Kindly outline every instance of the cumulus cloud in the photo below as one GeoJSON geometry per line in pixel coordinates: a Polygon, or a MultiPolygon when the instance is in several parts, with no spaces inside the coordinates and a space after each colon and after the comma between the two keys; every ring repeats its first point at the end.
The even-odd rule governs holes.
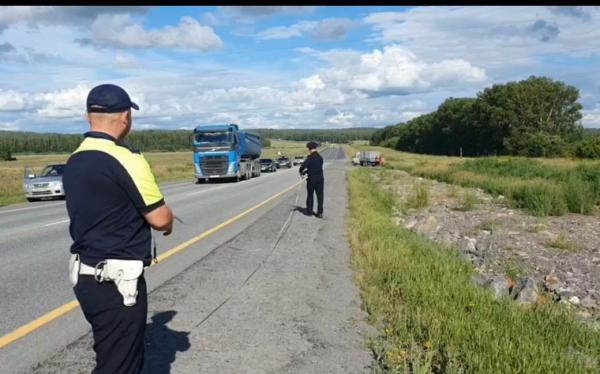
{"type": "Polygon", "coordinates": [[[334,54],[325,54],[324,58],[334,62],[332,67],[319,73],[319,79],[329,85],[345,90],[356,90],[372,96],[391,95],[405,95],[420,92],[424,92],[454,84],[477,83],[485,82],[487,78],[484,69],[474,66],[467,61],[460,59],[451,59],[429,64],[419,59],[416,55],[406,48],[396,45],[383,47],[383,51],[376,48],[373,52],[360,55],[354,52],[345,52],[345,59],[340,59],[334,54]]]}
{"type": "Polygon", "coordinates": [[[77,85],[76,87],[64,89],[38,94],[34,98],[37,108],[37,114],[42,117],[51,118],[81,118],[86,110],[85,105],[87,95],[92,87],[85,85],[77,85]]]}
{"type": "Polygon", "coordinates": [[[26,97],[23,93],[11,90],[0,90],[0,112],[23,111],[27,106],[27,102],[26,97]]]}
{"type": "Polygon", "coordinates": [[[314,39],[318,40],[327,41],[340,40],[345,38],[349,30],[358,26],[358,22],[349,19],[337,18],[329,18],[319,21],[302,21],[290,26],[278,26],[269,28],[257,34],[257,38],[261,40],[286,39],[302,36],[309,33],[314,39]]]}
{"type": "Polygon", "coordinates": [[[140,24],[136,23],[127,15],[101,15],[92,23],[92,39],[94,44],[105,45],[120,48],[170,48],[191,49],[204,51],[219,48],[223,45],[222,41],[215,33],[211,27],[201,25],[198,21],[190,17],[182,17],[177,26],[167,26],[161,29],[154,29],[146,30],[140,24]]]}

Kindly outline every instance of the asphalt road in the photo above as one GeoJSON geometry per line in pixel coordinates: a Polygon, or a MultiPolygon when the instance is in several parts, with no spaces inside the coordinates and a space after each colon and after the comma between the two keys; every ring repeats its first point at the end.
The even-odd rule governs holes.
{"type": "MultiPolygon", "coordinates": [[[[67,273],[67,264],[71,240],[68,234],[68,219],[63,202],[45,202],[37,204],[26,204],[0,209],[0,316],[0,337],[54,309],[74,299],[67,273]]],[[[168,237],[156,236],[159,254],[203,232],[256,205],[297,182],[299,178],[296,167],[288,170],[280,169],[275,173],[264,173],[258,178],[238,183],[222,183],[199,185],[189,182],[165,185],[161,187],[167,202],[186,224],[177,223],[173,234],[168,237]]],[[[0,373],[27,372],[36,364],[54,355],[89,331],[89,327],[78,308],[0,349],[0,373]]],[[[266,225],[262,217],[277,204],[275,200],[183,251],[148,269],[147,276],[150,292],[159,287],[239,234],[259,223],[266,225]]],[[[343,149],[335,148],[322,152],[326,160],[344,159],[343,149]]],[[[269,220],[267,225],[271,225],[278,231],[282,223],[278,220],[269,220]]],[[[327,161],[326,168],[333,162],[327,161]]]]}

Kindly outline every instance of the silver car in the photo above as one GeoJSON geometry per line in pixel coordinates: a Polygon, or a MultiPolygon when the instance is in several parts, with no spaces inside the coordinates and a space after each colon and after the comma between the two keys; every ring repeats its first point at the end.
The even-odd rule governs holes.
{"type": "Polygon", "coordinates": [[[28,201],[34,201],[43,198],[55,197],[64,198],[64,192],[62,180],[65,164],[52,164],[45,167],[40,174],[36,176],[31,169],[25,169],[23,185],[25,196],[28,201]]]}

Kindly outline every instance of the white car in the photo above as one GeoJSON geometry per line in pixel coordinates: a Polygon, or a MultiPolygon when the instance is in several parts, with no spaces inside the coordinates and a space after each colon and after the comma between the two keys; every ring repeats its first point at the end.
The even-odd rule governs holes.
{"type": "Polygon", "coordinates": [[[47,165],[37,177],[30,169],[26,169],[24,177],[23,186],[26,199],[31,202],[43,198],[57,197],[64,198],[64,191],[62,179],[62,176],[64,172],[65,164],[54,164],[50,165],[47,165]]]}
{"type": "Polygon", "coordinates": [[[300,165],[304,162],[304,156],[295,156],[293,160],[293,166],[300,165]]]}

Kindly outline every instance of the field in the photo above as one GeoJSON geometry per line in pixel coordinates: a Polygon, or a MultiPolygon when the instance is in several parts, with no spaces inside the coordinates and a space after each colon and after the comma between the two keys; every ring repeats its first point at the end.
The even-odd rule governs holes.
{"type": "MultiPolygon", "coordinates": [[[[396,204],[393,194],[383,190],[373,179],[374,173],[386,174],[385,169],[357,168],[348,174],[350,202],[349,236],[352,247],[352,261],[355,271],[355,278],[362,291],[363,307],[369,314],[370,322],[378,328],[380,334],[370,340],[369,345],[377,360],[379,372],[407,373],[597,373],[600,369],[600,333],[587,328],[576,320],[572,314],[557,304],[539,303],[527,308],[520,306],[508,298],[495,300],[489,292],[474,285],[471,281],[475,269],[458,256],[457,252],[439,245],[393,223],[391,218],[396,204]]],[[[392,165],[400,160],[393,158],[400,155],[385,150],[392,165]]]]}
{"type": "MultiPolygon", "coordinates": [[[[16,154],[17,161],[0,161],[0,206],[21,202],[25,201],[22,184],[25,167],[33,168],[37,174],[46,164],[66,162],[70,154],[34,155],[20,155],[16,154]]],[[[192,151],[184,151],[182,152],[149,152],[144,154],[149,163],[158,182],[194,180],[192,151]]],[[[304,142],[300,142],[276,140],[271,140],[271,147],[263,149],[262,158],[276,158],[278,150],[284,155],[294,156],[308,154],[304,142]]]]}
{"type": "Polygon", "coordinates": [[[414,175],[468,187],[478,187],[495,196],[503,195],[516,207],[522,208],[537,216],[563,215],[569,212],[583,214],[595,214],[600,196],[600,161],[561,159],[543,159],[515,157],[495,157],[467,158],[420,155],[396,151],[388,148],[355,145],[350,147],[349,152],[368,149],[380,150],[386,159],[386,168],[403,170],[414,175]]]}

